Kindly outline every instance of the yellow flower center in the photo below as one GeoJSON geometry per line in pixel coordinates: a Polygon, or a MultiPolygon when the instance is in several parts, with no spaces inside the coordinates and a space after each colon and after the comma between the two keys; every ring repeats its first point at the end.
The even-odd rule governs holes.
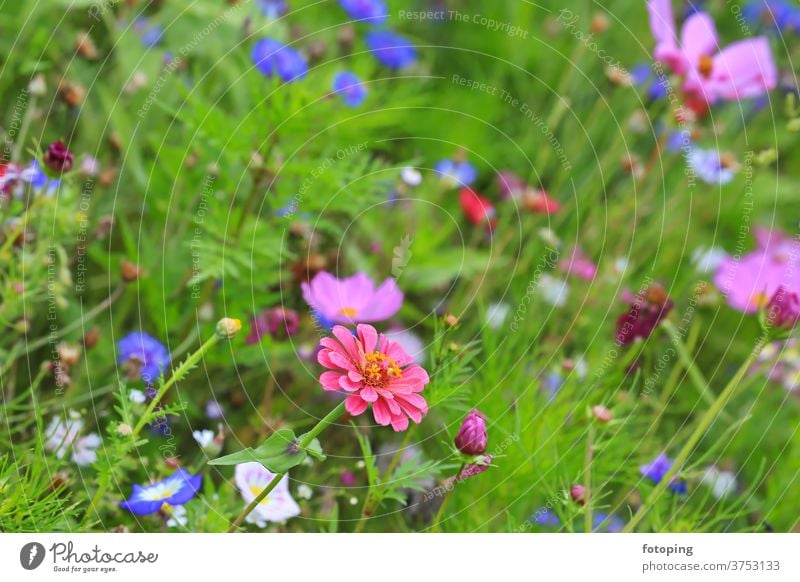
{"type": "Polygon", "coordinates": [[[704,55],[700,57],[699,65],[698,69],[701,75],[706,78],[710,77],[713,67],[713,59],[708,56],[704,55]]]}
{"type": "Polygon", "coordinates": [[[344,307],[339,309],[339,313],[343,315],[351,318],[357,315],[357,311],[355,308],[349,307],[344,307]]]}
{"type": "Polygon", "coordinates": [[[402,371],[396,362],[385,354],[381,352],[374,351],[365,355],[366,363],[363,370],[363,375],[366,383],[371,386],[376,387],[384,387],[392,377],[398,378],[402,377],[402,371]]]}

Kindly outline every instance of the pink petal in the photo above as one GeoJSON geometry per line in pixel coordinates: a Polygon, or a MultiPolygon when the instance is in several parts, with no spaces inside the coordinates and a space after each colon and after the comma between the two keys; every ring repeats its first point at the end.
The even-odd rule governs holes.
{"type": "Polygon", "coordinates": [[[368,407],[368,403],[362,399],[359,395],[353,394],[348,396],[345,402],[345,407],[349,414],[353,416],[357,416],[363,413],[368,407]]]}
{"type": "Polygon", "coordinates": [[[408,417],[400,413],[399,415],[392,417],[391,424],[394,431],[397,432],[405,431],[408,427],[409,424],[408,417]]]}
{"type": "Polygon", "coordinates": [[[390,424],[391,420],[391,415],[389,411],[388,407],[382,399],[377,399],[373,404],[373,413],[375,420],[379,425],[386,426],[390,424]]]}
{"type": "Polygon", "coordinates": [[[359,315],[359,321],[366,322],[372,322],[385,320],[395,315],[402,305],[404,297],[403,293],[399,289],[394,279],[388,278],[374,293],[370,301],[359,315]]]}
{"type": "Polygon", "coordinates": [[[701,56],[713,56],[719,49],[717,35],[714,23],[710,16],[705,13],[699,12],[690,16],[684,23],[681,33],[681,42],[683,51],[691,65],[697,66],[701,56]]]}
{"type": "Polygon", "coordinates": [[[332,391],[340,391],[340,378],[346,377],[334,371],[327,371],[322,373],[319,379],[320,383],[325,390],[332,391]]]}
{"type": "Polygon", "coordinates": [[[349,392],[353,392],[361,389],[363,385],[361,382],[353,382],[347,375],[343,375],[339,377],[338,382],[339,387],[349,392]]]}
{"type": "Polygon", "coordinates": [[[670,45],[676,46],[676,38],[675,21],[672,9],[671,0],[649,0],[647,6],[651,31],[657,43],[663,43],[665,46],[670,45]]]}
{"type": "Polygon", "coordinates": [[[361,398],[368,402],[374,402],[378,400],[378,395],[374,388],[370,386],[364,386],[360,393],[361,398]]]}
{"type": "Polygon", "coordinates": [[[357,327],[357,332],[364,349],[365,353],[370,353],[374,351],[378,340],[378,334],[373,326],[364,324],[359,324],[357,327]]]}
{"type": "Polygon", "coordinates": [[[349,357],[355,362],[360,362],[361,358],[360,350],[356,339],[348,329],[340,325],[333,326],[332,332],[342,345],[349,357]]]}
{"type": "Polygon", "coordinates": [[[763,36],[758,38],[739,41],[728,46],[715,57],[712,78],[718,95],[728,100],[738,100],[758,96],[770,90],[774,89],[777,83],[777,71],[768,42],[763,36]]]}

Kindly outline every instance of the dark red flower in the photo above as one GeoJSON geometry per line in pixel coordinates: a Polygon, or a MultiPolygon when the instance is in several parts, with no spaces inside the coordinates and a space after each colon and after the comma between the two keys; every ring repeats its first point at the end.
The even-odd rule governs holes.
{"type": "Polygon", "coordinates": [[[800,298],[797,293],[789,291],[781,285],[766,305],[766,320],[769,326],[779,330],[790,331],[797,325],[800,320],[800,298]]]}
{"type": "Polygon", "coordinates": [[[49,146],[43,157],[44,164],[50,169],[59,173],[68,172],[72,169],[74,160],[72,154],[68,149],[65,143],[61,141],[56,141],[49,146]]]}
{"type": "Polygon", "coordinates": [[[496,224],[495,209],[491,202],[486,198],[478,194],[469,188],[462,188],[459,193],[459,198],[460,204],[465,215],[470,222],[475,225],[487,224],[492,228],[496,224]]]}
{"type": "Polygon", "coordinates": [[[663,287],[659,283],[654,283],[634,296],[628,292],[623,295],[623,300],[629,304],[630,308],[618,318],[616,329],[616,342],[621,345],[628,345],[638,338],[647,339],[663,318],[667,316],[673,306],[673,302],[669,298],[663,287]]]}
{"type": "Polygon", "coordinates": [[[250,344],[254,344],[259,342],[264,334],[268,334],[275,339],[284,339],[292,336],[298,331],[299,325],[299,317],[296,311],[279,307],[274,307],[263,310],[251,320],[251,331],[246,339],[246,343],[250,344]]]}

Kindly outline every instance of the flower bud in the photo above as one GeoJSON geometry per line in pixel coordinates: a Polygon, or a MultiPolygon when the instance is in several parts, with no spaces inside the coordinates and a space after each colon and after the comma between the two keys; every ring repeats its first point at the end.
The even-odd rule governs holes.
{"type": "Polygon", "coordinates": [[[488,441],[485,418],[483,414],[474,408],[465,418],[455,438],[455,444],[459,451],[465,454],[474,456],[483,454],[486,450],[488,441]]]}
{"type": "Polygon", "coordinates": [[[585,486],[577,484],[570,487],[570,496],[573,501],[581,505],[585,505],[585,486]]]}
{"type": "Polygon", "coordinates": [[[118,435],[123,436],[130,436],[133,431],[132,427],[129,424],[124,423],[117,425],[116,431],[118,435]]]}
{"type": "Polygon", "coordinates": [[[774,331],[781,332],[791,332],[800,320],[800,298],[796,293],[786,290],[783,286],[779,287],[766,306],[766,325],[774,331]]]}
{"type": "Polygon", "coordinates": [[[121,274],[123,280],[127,283],[133,282],[140,278],[142,274],[142,270],[140,266],[132,262],[123,259],[120,266],[121,274]]]}
{"type": "Polygon", "coordinates": [[[237,319],[225,317],[218,321],[216,328],[216,334],[221,339],[231,339],[241,330],[241,321],[237,319]]]}
{"type": "Polygon", "coordinates": [[[455,327],[459,322],[459,318],[456,316],[452,314],[449,314],[445,315],[444,320],[445,324],[449,327],[455,327]]]}
{"type": "Polygon", "coordinates": [[[601,405],[597,405],[592,408],[592,414],[596,420],[604,424],[606,424],[613,419],[613,413],[606,407],[601,405]]]}
{"type": "Polygon", "coordinates": [[[68,172],[72,169],[74,160],[73,155],[68,149],[66,145],[63,141],[56,141],[49,146],[43,157],[44,164],[51,170],[58,173],[68,172]]]}

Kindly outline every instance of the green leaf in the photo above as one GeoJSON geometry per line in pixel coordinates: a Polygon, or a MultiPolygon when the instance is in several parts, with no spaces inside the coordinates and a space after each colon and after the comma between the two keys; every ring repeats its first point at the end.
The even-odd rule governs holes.
{"type": "MultiPolygon", "coordinates": [[[[326,460],[326,456],[323,451],[319,440],[315,438],[309,444],[305,449],[307,453],[316,459],[322,462],[326,460]]],[[[305,438],[307,434],[307,433],[301,435],[298,440],[302,442],[305,438]]]]}
{"type": "Polygon", "coordinates": [[[298,439],[291,429],[281,429],[273,434],[258,447],[254,449],[250,448],[209,461],[209,465],[233,465],[246,462],[258,462],[273,473],[284,473],[303,462],[307,455],[307,451],[300,448],[298,439]]]}

